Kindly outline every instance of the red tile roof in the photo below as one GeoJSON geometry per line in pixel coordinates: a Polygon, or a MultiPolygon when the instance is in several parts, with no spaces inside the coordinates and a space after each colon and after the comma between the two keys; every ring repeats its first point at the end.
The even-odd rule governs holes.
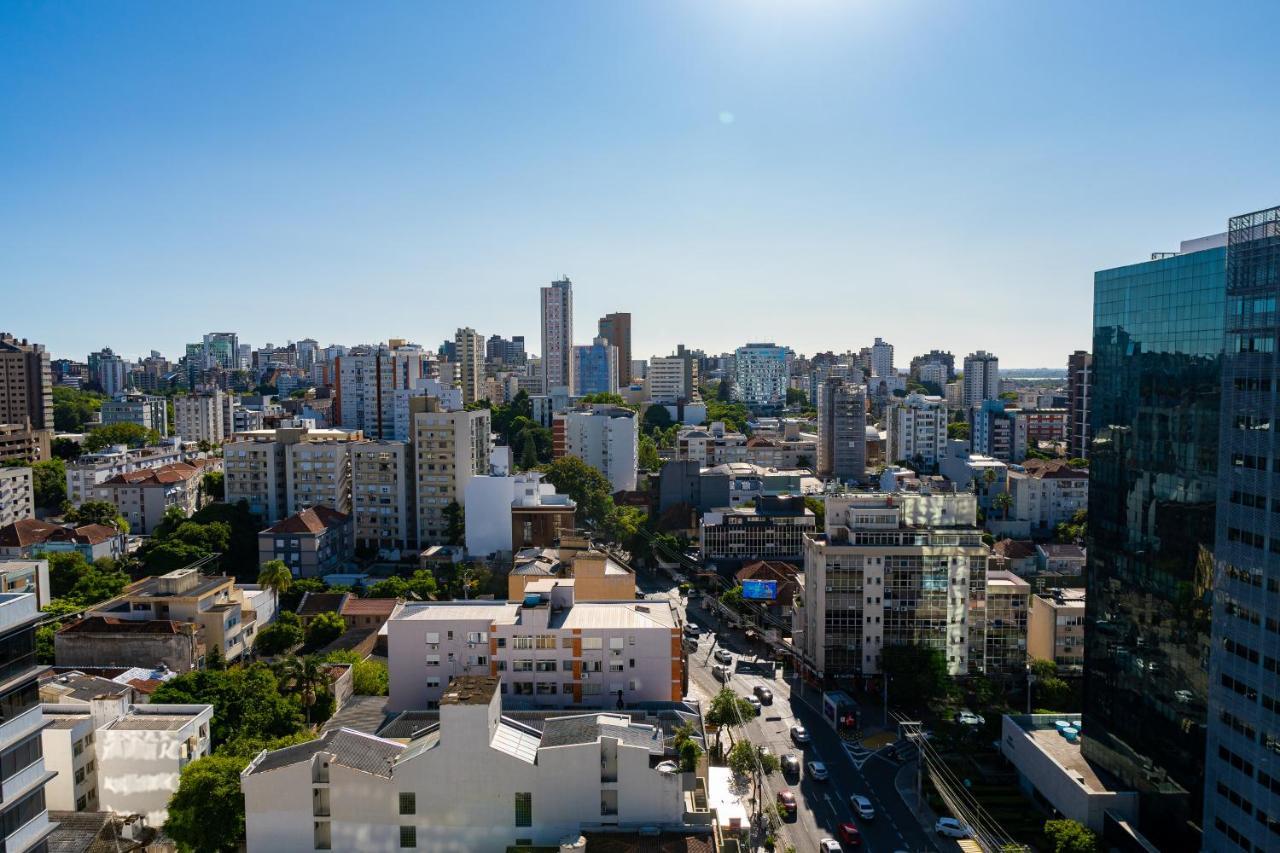
{"type": "Polygon", "coordinates": [[[46,541],[52,533],[59,529],[57,525],[50,524],[36,519],[29,518],[17,521],[0,528],[0,547],[24,547],[46,541]]]}
{"type": "Polygon", "coordinates": [[[1065,461],[1057,460],[1027,459],[1022,464],[1028,475],[1040,479],[1046,478],[1053,479],[1087,479],[1089,475],[1088,469],[1081,469],[1071,468],[1065,461]]]}
{"type": "Polygon", "coordinates": [[[346,522],[350,516],[323,505],[316,505],[302,510],[268,528],[262,532],[274,534],[282,533],[297,534],[320,534],[328,528],[338,526],[346,522]]]}
{"type": "Polygon", "coordinates": [[[347,599],[351,597],[349,593],[341,592],[308,592],[303,595],[296,612],[300,615],[314,615],[325,612],[340,612],[343,608],[347,599]]]}
{"type": "Polygon", "coordinates": [[[199,466],[181,462],[167,464],[151,469],[138,470],[116,475],[104,481],[103,485],[128,485],[144,487],[162,486],[191,479],[201,473],[199,466]]]}
{"type": "Polygon", "coordinates": [[[389,616],[400,601],[395,598],[358,598],[353,596],[348,598],[342,606],[340,613],[344,616],[375,615],[389,616]]]}
{"type": "Polygon", "coordinates": [[[1003,539],[994,543],[992,549],[995,554],[1012,560],[1031,558],[1035,556],[1035,545],[1029,540],[1003,539]]]}

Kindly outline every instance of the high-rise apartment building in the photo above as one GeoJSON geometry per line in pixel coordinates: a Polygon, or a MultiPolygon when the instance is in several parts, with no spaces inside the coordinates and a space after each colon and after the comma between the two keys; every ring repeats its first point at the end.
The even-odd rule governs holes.
{"type": "Polygon", "coordinates": [[[161,437],[169,435],[166,397],[134,393],[126,393],[103,402],[100,412],[102,424],[131,423],[149,430],[155,430],[161,437]]]}
{"type": "Polygon", "coordinates": [[[573,456],[598,470],[608,479],[614,492],[635,490],[637,486],[639,419],[634,410],[605,404],[596,404],[554,415],[552,425],[554,458],[573,456]]]}
{"type": "Polygon", "coordinates": [[[749,343],[735,351],[734,362],[734,398],[753,406],[780,406],[784,404],[789,383],[789,366],[793,353],[788,347],[778,346],[771,342],[761,343],[749,343]]]}
{"type": "Polygon", "coordinates": [[[0,424],[7,425],[6,433],[17,442],[17,432],[25,435],[20,443],[32,451],[21,457],[31,462],[49,458],[49,448],[54,427],[51,368],[48,353],[42,345],[15,338],[7,333],[0,333],[0,424]]]}
{"type": "Polygon", "coordinates": [[[618,373],[617,384],[623,388],[632,384],[633,380],[632,370],[631,313],[609,313],[598,321],[598,335],[609,344],[615,347],[617,351],[618,373]]]}
{"type": "Polygon", "coordinates": [[[226,427],[226,399],[219,388],[208,392],[173,397],[176,434],[186,441],[206,442],[210,444],[219,444],[229,436],[226,427]]]}
{"type": "Polygon", "coordinates": [[[553,389],[561,387],[573,388],[572,348],[573,344],[573,305],[572,284],[567,276],[541,288],[541,328],[542,350],[541,354],[545,393],[552,393],[553,389]]]}
{"type": "Polygon", "coordinates": [[[375,440],[353,443],[351,450],[352,509],[356,547],[405,551],[418,546],[413,471],[413,445],[407,441],[375,440]]]}
{"type": "Polygon", "coordinates": [[[474,403],[483,396],[485,349],[485,339],[471,327],[457,329],[455,336],[455,352],[456,360],[459,365],[459,378],[463,396],[463,405],[474,403]]]}
{"type": "Polygon", "coordinates": [[[32,593],[0,593],[0,668],[5,674],[0,700],[0,707],[4,707],[4,725],[0,727],[0,754],[7,758],[5,783],[13,789],[0,806],[0,849],[8,851],[41,851],[46,849],[46,839],[57,827],[49,821],[44,788],[53,776],[45,768],[41,734],[46,725],[40,702],[38,677],[45,668],[36,664],[35,647],[36,624],[41,615],[36,595],[32,593]]]}
{"type": "Polygon", "coordinates": [[[509,341],[497,335],[486,338],[485,349],[486,360],[493,363],[511,367],[525,366],[527,359],[524,336],[513,336],[509,341]]]}
{"type": "Polygon", "coordinates": [[[410,400],[414,408],[411,418],[413,433],[412,443],[415,466],[414,500],[417,514],[417,533],[420,545],[448,544],[449,505],[455,503],[461,506],[467,484],[473,476],[490,473],[490,412],[486,410],[439,412],[438,402],[428,398],[410,400]]]}
{"type": "Polygon", "coordinates": [[[877,336],[870,351],[870,357],[871,375],[883,378],[892,377],[896,375],[894,367],[894,347],[877,336]]]}
{"type": "Polygon", "coordinates": [[[0,528],[24,519],[34,517],[34,489],[33,472],[30,467],[7,467],[0,467],[0,528]]]}
{"type": "MultiPolygon", "coordinates": [[[[1225,237],[1184,243],[1182,253],[1094,273],[1092,451],[1090,455],[1089,518],[1082,753],[1140,795],[1140,830],[1161,850],[1199,849],[1204,777],[1210,649],[1210,610],[1219,472],[1219,438],[1226,261],[1225,237]]],[[[1239,610],[1245,626],[1262,615],[1239,610]]]]}
{"type": "Polygon", "coordinates": [[[969,410],[985,401],[998,399],[1000,391],[998,360],[996,355],[980,350],[965,357],[963,364],[964,407],[969,410]]]}
{"type": "Polygon", "coordinates": [[[913,357],[910,364],[910,376],[922,382],[934,380],[925,378],[923,371],[928,365],[941,365],[945,375],[939,382],[939,386],[944,385],[955,378],[955,357],[950,351],[941,351],[935,349],[925,354],[913,357]]]}
{"type": "Polygon", "coordinates": [[[818,401],[817,473],[819,477],[847,482],[860,482],[866,478],[866,430],[867,426],[865,388],[859,383],[848,382],[844,378],[832,376],[825,380],[818,401]]]}
{"type": "Polygon", "coordinates": [[[396,403],[398,391],[417,389],[419,381],[427,376],[428,358],[420,346],[398,342],[395,348],[383,343],[375,347],[362,347],[334,359],[335,399],[333,406],[332,423],[345,429],[360,430],[370,438],[404,440],[407,436],[396,433],[396,403]]]}
{"type": "Polygon", "coordinates": [[[310,371],[315,364],[320,360],[320,351],[318,342],[314,339],[307,338],[301,340],[296,343],[297,358],[297,366],[304,371],[310,371]]]}
{"type": "Polygon", "coordinates": [[[127,382],[128,370],[123,358],[107,347],[98,352],[89,354],[88,361],[92,380],[97,384],[102,392],[108,396],[113,396],[127,390],[127,382]]]}
{"type": "Polygon", "coordinates": [[[1067,378],[1068,398],[1068,418],[1067,433],[1068,457],[1088,459],[1091,434],[1089,421],[1092,386],[1092,355],[1085,351],[1077,351],[1068,357],[1068,374],[1067,378]]]}
{"type": "Polygon", "coordinates": [[[913,393],[905,397],[891,400],[885,415],[886,437],[886,459],[890,462],[908,461],[929,470],[935,470],[946,454],[948,431],[948,413],[944,399],[913,393]]]}
{"type": "Polygon", "coordinates": [[[1231,218],[1227,235],[1225,295],[1226,319],[1218,445],[1218,481],[1208,688],[1209,704],[1203,822],[1205,850],[1274,850],[1280,848],[1280,645],[1280,528],[1273,520],[1280,509],[1280,456],[1275,438],[1276,393],[1280,386],[1275,343],[1280,336],[1280,207],[1231,218]]]}
{"type": "Polygon", "coordinates": [[[350,454],[354,445],[362,440],[361,433],[330,429],[313,430],[299,427],[246,431],[225,444],[223,461],[225,498],[229,504],[244,500],[251,511],[269,525],[298,511],[314,505],[324,505],[343,513],[351,512],[351,481],[350,454]]]}
{"type": "Polygon", "coordinates": [[[697,360],[676,356],[651,358],[647,365],[646,385],[650,402],[661,405],[671,405],[698,399],[697,380],[697,360]]]}
{"type": "Polygon", "coordinates": [[[1029,421],[1020,410],[1007,408],[1000,399],[984,400],[969,410],[970,444],[973,453],[992,457],[1008,463],[1020,463],[1026,458],[1029,445],[1028,427],[1029,421]]]}
{"type": "Polygon", "coordinates": [[[620,367],[618,348],[610,343],[603,337],[596,337],[591,345],[573,347],[574,383],[572,391],[575,396],[585,396],[591,394],[613,394],[618,392],[620,367]]]}

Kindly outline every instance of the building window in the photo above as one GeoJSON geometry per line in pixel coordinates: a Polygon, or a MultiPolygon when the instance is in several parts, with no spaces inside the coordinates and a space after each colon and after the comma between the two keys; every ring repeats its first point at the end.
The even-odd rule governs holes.
{"type": "Polygon", "coordinates": [[[581,640],[583,650],[603,650],[602,638],[596,637],[586,637],[581,640]]]}
{"type": "Polygon", "coordinates": [[[401,792],[399,795],[399,814],[404,815],[412,815],[416,814],[416,793],[412,792],[401,792]]]}
{"type": "Polygon", "coordinates": [[[517,792],[514,796],[515,820],[515,826],[520,827],[532,827],[532,800],[531,793],[527,792],[517,792]]]}
{"type": "Polygon", "coordinates": [[[416,837],[416,826],[400,826],[400,848],[417,848],[416,837]]]}

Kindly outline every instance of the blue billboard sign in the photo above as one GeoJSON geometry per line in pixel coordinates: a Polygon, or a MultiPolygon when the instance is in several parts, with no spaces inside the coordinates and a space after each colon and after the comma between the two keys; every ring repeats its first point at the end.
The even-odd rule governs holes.
{"type": "Polygon", "coordinates": [[[777,581],[771,580],[744,580],[742,584],[743,588],[743,598],[749,600],[757,600],[774,601],[777,597],[777,581]]]}

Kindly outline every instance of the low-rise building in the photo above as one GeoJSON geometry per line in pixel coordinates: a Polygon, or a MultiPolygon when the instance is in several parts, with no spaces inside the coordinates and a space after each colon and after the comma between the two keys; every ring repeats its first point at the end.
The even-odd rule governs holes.
{"type": "Polygon", "coordinates": [[[92,499],[112,503],[129,524],[129,533],[148,535],[163,521],[166,511],[175,506],[185,516],[189,516],[199,509],[203,497],[202,480],[206,469],[205,460],[192,460],[191,464],[183,462],[173,463],[155,468],[138,470],[113,476],[94,487],[92,499]]]}
{"type": "Polygon", "coordinates": [[[1032,596],[1028,628],[1028,652],[1031,658],[1054,661],[1062,671],[1080,673],[1084,662],[1084,637],[1086,590],[1077,588],[1053,588],[1040,595],[1032,596]]]}
{"type": "Polygon", "coordinates": [[[31,518],[0,527],[0,557],[21,558],[33,558],[44,554],[77,551],[89,562],[106,557],[116,559],[123,554],[122,536],[114,528],[99,524],[76,525],[57,525],[31,518]]]}
{"type": "Polygon", "coordinates": [[[610,553],[596,549],[588,537],[568,530],[552,547],[523,549],[515,554],[513,568],[508,577],[508,600],[514,601],[522,599],[528,584],[536,580],[559,579],[574,581],[574,601],[622,601],[636,599],[636,580],[634,571],[610,553]]]}
{"type": "Polygon", "coordinates": [[[50,602],[50,591],[48,571],[48,561],[44,559],[28,559],[0,558],[0,593],[31,593],[35,595],[39,606],[43,607],[50,602]]]}
{"type": "Polygon", "coordinates": [[[1048,534],[1060,523],[1069,521],[1079,511],[1088,509],[1089,470],[1073,468],[1061,460],[1027,459],[1023,465],[1011,468],[1008,474],[1008,490],[1013,502],[1008,516],[1015,521],[1027,523],[1034,534],[1048,534]]]}
{"type": "Polygon", "coordinates": [[[680,504],[700,513],[710,511],[717,507],[731,506],[730,489],[731,477],[724,472],[713,470],[704,471],[701,463],[692,459],[666,461],[659,472],[659,512],[664,513],[680,504]]]}
{"type": "Polygon", "coordinates": [[[207,649],[203,627],[197,623],[165,619],[140,621],[113,616],[86,616],[59,629],[54,636],[54,655],[60,665],[80,668],[158,666],[181,673],[203,668],[207,649]]]}
{"type": "Polygon", "coordinates": [[[322,505],[303,509],[258,533],[259,564],[272,560],[281,560],[290,568],[295,577],[318,577],[342,570],[354,554],[351,516],[322,505]]]}
{"type": "Polygon", "coordinates": [[[992,567],[1007,570],[1022,577],[1028,577],[1037,573],[1037,552],[1035,544],[1029,540],[1008,538],[995,541],[992,547],[992,567]]]}
{"type": "Polygon", "coordinates": [[[802,590],[797,566],[791,563],[773,560],[759,560],[748,563],[736,572],[735,577],[738,583],[746,587],[754,581],[754,588],[773,593],[768,597],[760,597],[752,596],[752,600],[789,619],[793,600],[802,590]]]}
{"type": "Polygon", "coordinates": [[[989,569],[986,574],[986,591],[984,613],[985,650],[984,673],[987,677],[1007,682],[1022,683],[1026,677],[1028,634],[1031,588],[1028,582],[1009,571],[989,569]]]}
{"type": "Polygon", "coordinates": [[[416,731],[405,743],[338,727],[315,741],[257,755],[240,776],[246,804],[246,831],[249,850],[298,851],[319,849],[384,851],[454,849],[485,853],[501,853],[513,846],[558,845],[588,829],[682,829],[693,806],[675,762],[667,761],[662,730],[619,715],[598,712],[545,720],[540,730],[503,715],[500,679],[490,676],[454,676],[439,698],[439,722],[416,731]]]}
{"type": "Polygon", "coordinates": [[[680,701],[686,690],[680,615],[671,601],[576,602],[572,580],[543,579],[526,585],[520,602],[474,601],[408,602],[398,608],[387,624],[390,687],[389,710],[436,707],[450,678],[459,675],[489,675],[502,679],[502,692],[511,706],[602,708],[643,701],[680,701]]]}
{"type": "Polygon", "coordinates": [[[1083,576],[1087,561],[1087,552],[1083,547],[1070,543],[1039,543],[1035,549],[1035,560],[1037,570],[1042,573],[1064,576],[1083,576]]]}
{"type": "Polygon", "coordinates": [[[704,560],[799,560],[803,553],[804,536],[815,532],[816,516],[806,507],[803,496],[784,497],[761,495],[753,505],[716,510],[702,515],[699,542],[704,560]]]}
{"type": "Polygon", "coordinates": [[[214,707],[206,704],[132,704],[128,687],[92,698],[87,704],[73,703],[45,704],[42,708],[49,725],[40,733],[48,769],[59,774],[45,787],[49,808],[68,811],[106,811],[144,816],[150,826],[162,826],[167,817],[167,803],[177,788],[182,767],[211,753],[210,725],[214,707]]]}
{"type": "Polygon", "coordinates": [[[74,505],[78,505],[92,498],[96,486],[111,477],[136,471],[159,468],[172,464],[206,458],[208,454],[198,450],[194,443],[186,443],[179,437],[171,437],[164,440],[158,445],[132,449],[124,445],[117,445],[91,453],[85,453],[75,461],[66,465],[67,500],[74,505]]]}
{"type": "Polygon", "coordinates": [[[707,426],[690,427],[678,430],[674,445],[674,460],[694,460],[706,468],[728,463],[746,462],[748,438],[745,434],[728,430],[723,422],[715,421],[707,426]]]}
{"type": "Polygon", "coordinates": [[[346,596],[338,611],[346,624],[348,630],[372,629],[378,630],[385,624],[401,600],[394,598],[365,598],[353,596],[346,596]]]}
{"type": "Polygon", "coordinates": [[[476,476],[467,483],[465,494],[465,511],[466,545],[469,553],[477,556],[498,553],[508,553],[520,548],[549,546],[559,539],[562,532],[574,530],[575,525],[576,503],[569,496],[557,494],[553,485],[542,481],[542,473],[527,472],[509,476],[476,476]]]}
{"type": "Polygon", "coordinates": [[[354,597],[350,592],[306,592],[299,602],[296,613],[303,628],[307,628],[312,620],[321,614],[328,612],[341,613],[349,600],[354,597]]]}
{"type": "Polygon", "coordinates": [[[0,528],[21,520],[34,518],[33,470],[29,467],[0,467],[0,528]]]}

